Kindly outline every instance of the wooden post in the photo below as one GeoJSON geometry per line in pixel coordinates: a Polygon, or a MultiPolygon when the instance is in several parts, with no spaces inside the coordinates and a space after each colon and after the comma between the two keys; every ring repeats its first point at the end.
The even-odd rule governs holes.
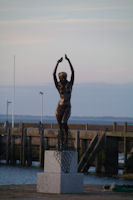
{"type": "Polygon", "coordinates": [[[5,124],[6,133],[8,130],[9,126],[9,122],[7,120],[6,122],[6,126],[5,124]]]}
{"type": "Polygon", "coordinates": [[[23,142],[23,166],[27,165],[26,164],[27,152],[27,128],[24,128],[23,142]]]}
{"type": "Polygon", "coordinates": [[[43,127],[39,127],[40,139],[40,151],[39,155],[40,167],[44,167],[44,128],[43,127]]]}
{"type": "Polygon", "coordinates": [[[24,166],[25,166],[26,162],[26,138],[27,134],[26,130],[28,130],[24,128],[24,124],[22,127],[21,143],[21,157],[20,155],[21,159],[21,165],[24,166]]]}
{"type": "Polygon", "coordinates": [[[50,124],[52,130],[54,127],[53,123],[50,124]]]}
{"type": "Polygon", "coordinates": [[[32,164],[32,137],[30,136],[28,137],[27,138],[27,165],[30,167],[32,164]]]}
{"type": "Polygon", "coordinates": [[[97,174],[101,173],[105,173],[104,162],[105,164],[105,151],[104,150],[100,150],[96,158],[96,173],[99,173],[97,174]]]}
{"type": "Polygon", "coordinates": [[[110,175],[114,175],[118,174],[118,141],[117,137],[106,137],[105,155],[105,161],[104,165],[105,169],[105,174],[110,175]]]}
{"type": "Polygon", "coordinates": [[[7,133],[6,147],[6,164],[9,164],[10,162],[10,156],[11,158],[10,154],[11,150],[10,152],[11,146],[11,130],[12,129],[8,128],[7,133]]]}
{"type": "Polygon", "coordinates": [[[113,132],[116,132],[117,130],[117,123],[115,121],[113,124],[113,132]]]}
{"type": "Polygon", "coordinates": [[[2,141],[2,136],[0,134],[0,162],[1,164],[1,160],[3,153],[3,151],[2,146],[3,148],[2,141]]]}
{"type": "Polygon", "coordinates": [[[23,145],[23,133],[24,129],[23,131],[24,127],[22,125],[22,129],[20,141],[20,163],[22,166],[22,160],[23,154],[23,150],[22,147],[23,149],[22,143],[23,145]]]}
{"type": "Polygon", "coordinates": [[[82,139],[82,156],[86,150],[88,146],[88,140],[86,139],[82,139]]]}
{"type": "MultiPolygon", "coordinates": [[[[16,164],[15,149],[15,136],[11,134],[11,164],[14,165],[16,164]]],[[[13,129],[11,130],[13,131],[13,129]]],[[[12,132],[12,133],[13,133],[14,132],[12,132]]]]}
{"type": "Polygon", "coordinates": [[[44,142],[44,144],[45,150],[49,150],[49,142],[48,137],[45,137],[44,142]]]}
{"type": "Polygon", "coordinates": [[[126,172],[126,168],[127,156],[127,140],[126,136],[127,130],[127,122],[125,122],[124,125],[124,131],[123,129],[124,133],[123,131],[124,135],[123,133],[124,137],[124,174],[126,172]]]}
{"type": "Polygon", "coordinates": [[[86,124],[86,130],[88,130],[88,124],[86,124]]]}
{"type": "Polygon", "coordinates": [[[2,147],[1,140],[1,134],[0,136],[0,164],[1,162],[2,150],[1,145],[2,147]]]}
{"type": "Polygon", "coordinates": [[[75,148],[78,153],[78,162],[80,159],[80,131],[78,130],[76,134],[75,141],[75,145],[74,143],[75,148]]]}

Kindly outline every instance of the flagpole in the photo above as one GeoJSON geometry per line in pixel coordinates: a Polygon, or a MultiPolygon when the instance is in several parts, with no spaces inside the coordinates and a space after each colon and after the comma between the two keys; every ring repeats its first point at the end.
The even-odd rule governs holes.
{"type": "Polygon", "coordinates": [[[12,97],[13,95],[12,99],[13,97],[12,104],[12,128],[14,128],[14,122],[15,108],[15,59],[16,59],[14,54],[14,61],[13,74],[13,93],[12,97]]]}

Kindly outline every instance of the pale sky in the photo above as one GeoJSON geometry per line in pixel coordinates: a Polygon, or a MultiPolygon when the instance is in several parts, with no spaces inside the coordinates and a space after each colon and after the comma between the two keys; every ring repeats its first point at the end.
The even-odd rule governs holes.
{"type": "MultiPolygon", "coordinates": [[[[70,58],[75,70],[76,83],[87,82],[127,83],[133,81],[133,1],[131,0],[49,0],[0,0],[0,85],[11,85],[13,78],[13,56],[16,55],[16,85],[38,85],[53,82],[52,77],[53,70],[58,59],[66,53],[70,58]]],[[[69,74],[69,66],[65,59],[59,68],[59,71],[66,70],[69,74]]]]}
{"type": "MultiPolygon", "coordinates": [[[[61,57],[67,54],[73,65],[75,72],[75,85],[85,83],[87,84],[104,83],[106,84],[100,85],[100,89],[96,89],[93,84],[92,89],[87,89],[88,93],[86,94],[86,87],[79,87],[82,91],[77,92],[77,85],[74,89],[72,99],[73,105],[73,115],[104,116],[102,115],[123,116],[133,116],[132,102],[133,98],[131,87],[127,86],[133,83],[133,0],[0,0],[0,113],[5,113],[6,107],[6,100],[12,98],[13,73],[14,55],[16,59],[16,88],[19,87],[16,91],[16,106],[15,110],[17,114],[39,114],[40,98],[38,94],[40,84],[42,91],[45,84],[52,84],[53,89],[51,91],[54,91],[54,86],[52,74],[57,61],[61,57]],[[110,84],[114,84],[110,92],[105,88],[110,88],[110,84]],[[116,85],[120,85],[120,90],[115,90],[116,85]],[[38,88],[38,90],[32,90],[29,86],[38,88]],[[108,95],[108,103],[104,100],[108,95]],[[126,86],[123,91],[124,83],[126,86]]],[[[47,110],[45,110],[47,115],[53,115],[55,112],[55,108],[58,101],[58,95],[56,89],[54,94],[46,87],[48,89],[46,98],[47,110]]],[[[64,71],[68,72],[68,79],[70,76],[70,68],[65,58],[60,65],[57,71],[64,71]]]]}

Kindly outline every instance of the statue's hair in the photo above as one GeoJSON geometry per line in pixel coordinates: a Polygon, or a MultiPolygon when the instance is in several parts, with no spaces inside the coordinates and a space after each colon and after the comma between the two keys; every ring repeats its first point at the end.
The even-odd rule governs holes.
{"type": "Polygon", "coordinates": [[[67,73],[65,72],[61,72],[58,74],[59,78],[59,79],[63,77],[67,78],[67,73]]]}

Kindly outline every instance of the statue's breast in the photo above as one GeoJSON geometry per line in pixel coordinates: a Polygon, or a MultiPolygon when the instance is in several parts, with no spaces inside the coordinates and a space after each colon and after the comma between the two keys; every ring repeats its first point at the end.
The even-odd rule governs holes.
{"type": "Polygon", "coordinates": [[[61,95],[70,94],[71,94],[72,89],[70,83],[68,82],[67,84],[63,86],[64,85],[59,84],[58,87],[59,92],[61,95]]]}

